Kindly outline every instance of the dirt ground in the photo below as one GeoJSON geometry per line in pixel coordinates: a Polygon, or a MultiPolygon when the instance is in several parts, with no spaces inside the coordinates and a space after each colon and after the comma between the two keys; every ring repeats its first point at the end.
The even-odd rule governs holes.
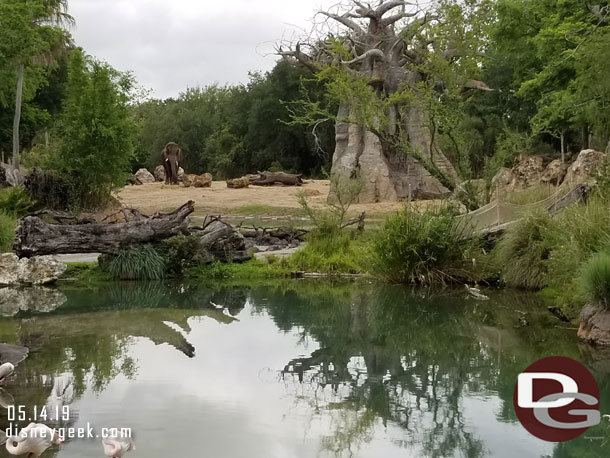
{"type": "MultiPolygon", "coordinates": [[[[330,185],[328,180],[308,180],[302,187],[280,186],[261,187],[257,186],[241,189],[229,189],[224,181],[214,181],[211,188],[200,188],[177,186],[168,186],[162,183],[145,184],[140,186],[128,186],[121,189],[116,195],[123,204],[139,209],[145,213],[153,213],[157,211],[166,211],[174,209],[189,200],[195,200],[196,215],[214,214],[248,216],[301,216],[302,212],[298,204],[296,196],[300,191],[304,191],[314,206],[322,206],[326,201],[330,185]]],[[[365,210],[369,216],[386,213],[402,208],[402,204],[397,202],[393,203],[386,202],[371,204],[355,204],[350,209],[350,214],[359,214],[365,210]]]]}

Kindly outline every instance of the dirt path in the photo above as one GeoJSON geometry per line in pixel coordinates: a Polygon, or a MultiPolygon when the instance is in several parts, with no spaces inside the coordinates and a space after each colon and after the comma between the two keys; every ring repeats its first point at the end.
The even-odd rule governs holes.
{"type": "MultiPolygon", "coordinates": [[[[196,205],[196,215],[214,214],[251,216],[297,216],[302,215],[296,196],[298,192],[304,191],[315,206],[322,206],[326,201],[330,185],[328,180],[309,180],[303,187],[277,186],[266,187],[254,186],[243,189],[227,189],[225,181],[214,181],[211,188],[200,188],[177,186],[167,186],[161,183],[155,183],[138,186],[128,186],[118,191],[118,197],[125,205],[134,207],[146,213],[171,210],[190,200],[194,200],[196,205]]],[[[358,214],[365,210],[368,215],[382,214],[397,210],[402,207],[402,203],[378,203],[376,204],[357,204],[352,206],[349,214],[358,214]]]]}

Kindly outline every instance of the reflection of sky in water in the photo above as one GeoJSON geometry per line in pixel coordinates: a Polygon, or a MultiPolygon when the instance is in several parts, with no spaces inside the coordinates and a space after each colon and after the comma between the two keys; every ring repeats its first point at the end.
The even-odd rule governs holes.
{"type": "MultiPolygon", "coordinates": [[[[351,391],[348,385],[340,385],[336,394],[329,385],[323,388],[298,383],[290,376],[280,381],[275,372],[297,357],[306,356],[319,349],[318,343],[295,332],[282,333],[265,313],[252,314],[249,305],[238,317],[239,321],[226,325],[205,317],[188,319],[192,330],[185,335],[196,349],[196,357],[190,359],[169,345],[156,346],[146,338],[135,338],[129,349],[130,356],[137,360],[137,375],[132,381],[119,374],[99,395],[89,390],[71,405],[78,414],[77,426],[84,426],[88,422],[97,427],[130,426],[135,432],[137,451],[130,456],[171,457],[180,455],[235,458],[250,457],[273,458],[329,456],[333,454],[322,450],[322,438],[341,427],[358,421],[358,411],[347,409],[328,409],[329,404],[340,401],[351,391]]],[[[498,422],[497,416],[501,401],[495,397],[474,397],[465,393],[460,402],[465,430],[482,440],[486,456],[513,458],[552,455],[553,446],[531,438],[519,424],[498,422]]],[[[415,413],[410,432],[391,421],[385,426],[380,419],[374,419],[364,441],[354,441],[354,456],[364,458],[424,456],[420,442],[433,422],[430,412],[415,413]]],[[[88,457],[103,456],[99,441],[74,440],[61,447],[58,457],[88,457]]],[[[347,369],[356,385],[361,385],[367,378],[366,362],[360,354],[350,359],[347,369]]],[[[452,456],[462,456],[459,447],[452,456]]],[[[402,360],[403,367],[410,363],[402,360]]]]}

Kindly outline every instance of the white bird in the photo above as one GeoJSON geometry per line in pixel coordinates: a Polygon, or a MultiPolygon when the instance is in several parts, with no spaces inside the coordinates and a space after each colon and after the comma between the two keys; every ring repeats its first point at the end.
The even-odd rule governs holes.
{"type": "Polygon", "coordinates": [[[28,457],[33,456],[40,457],[41,454],[53,445],[63,443],[57,432],[44,424],[31,423],[21,430],[18,435],[7,438],[6,447],[7,451],[13,455],[17,455],[28,454],[28,457]]]}
{"type": "Polygon", "coordinates": [[[113,458],[121,458],[128,452],[136,449],[132,438],[125,438],[117,436],[113,436],[102,439],[105,456],[113,458]]]}
{"type": "Polygon", "coordinates": [[[8,362],[1,365],[0,366],[0,383],[1,383],[14,372],[14,366],[12,363],[8,362]]]}

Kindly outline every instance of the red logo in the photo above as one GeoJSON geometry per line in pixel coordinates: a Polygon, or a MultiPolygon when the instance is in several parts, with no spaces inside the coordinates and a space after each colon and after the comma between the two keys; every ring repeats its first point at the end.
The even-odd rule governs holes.
{"type": "Polygon", "coordinates": [[[537,361],[520,374],[514,392],[514,406],[518,417],[523,426],[533,435],[543,440],[551,442],[564,442],[577,438],[591,427],[600,423],[599,401],[600,397],[598,385],[589,370],[578,362],[566,357],[549,357],[537,361]]]}

